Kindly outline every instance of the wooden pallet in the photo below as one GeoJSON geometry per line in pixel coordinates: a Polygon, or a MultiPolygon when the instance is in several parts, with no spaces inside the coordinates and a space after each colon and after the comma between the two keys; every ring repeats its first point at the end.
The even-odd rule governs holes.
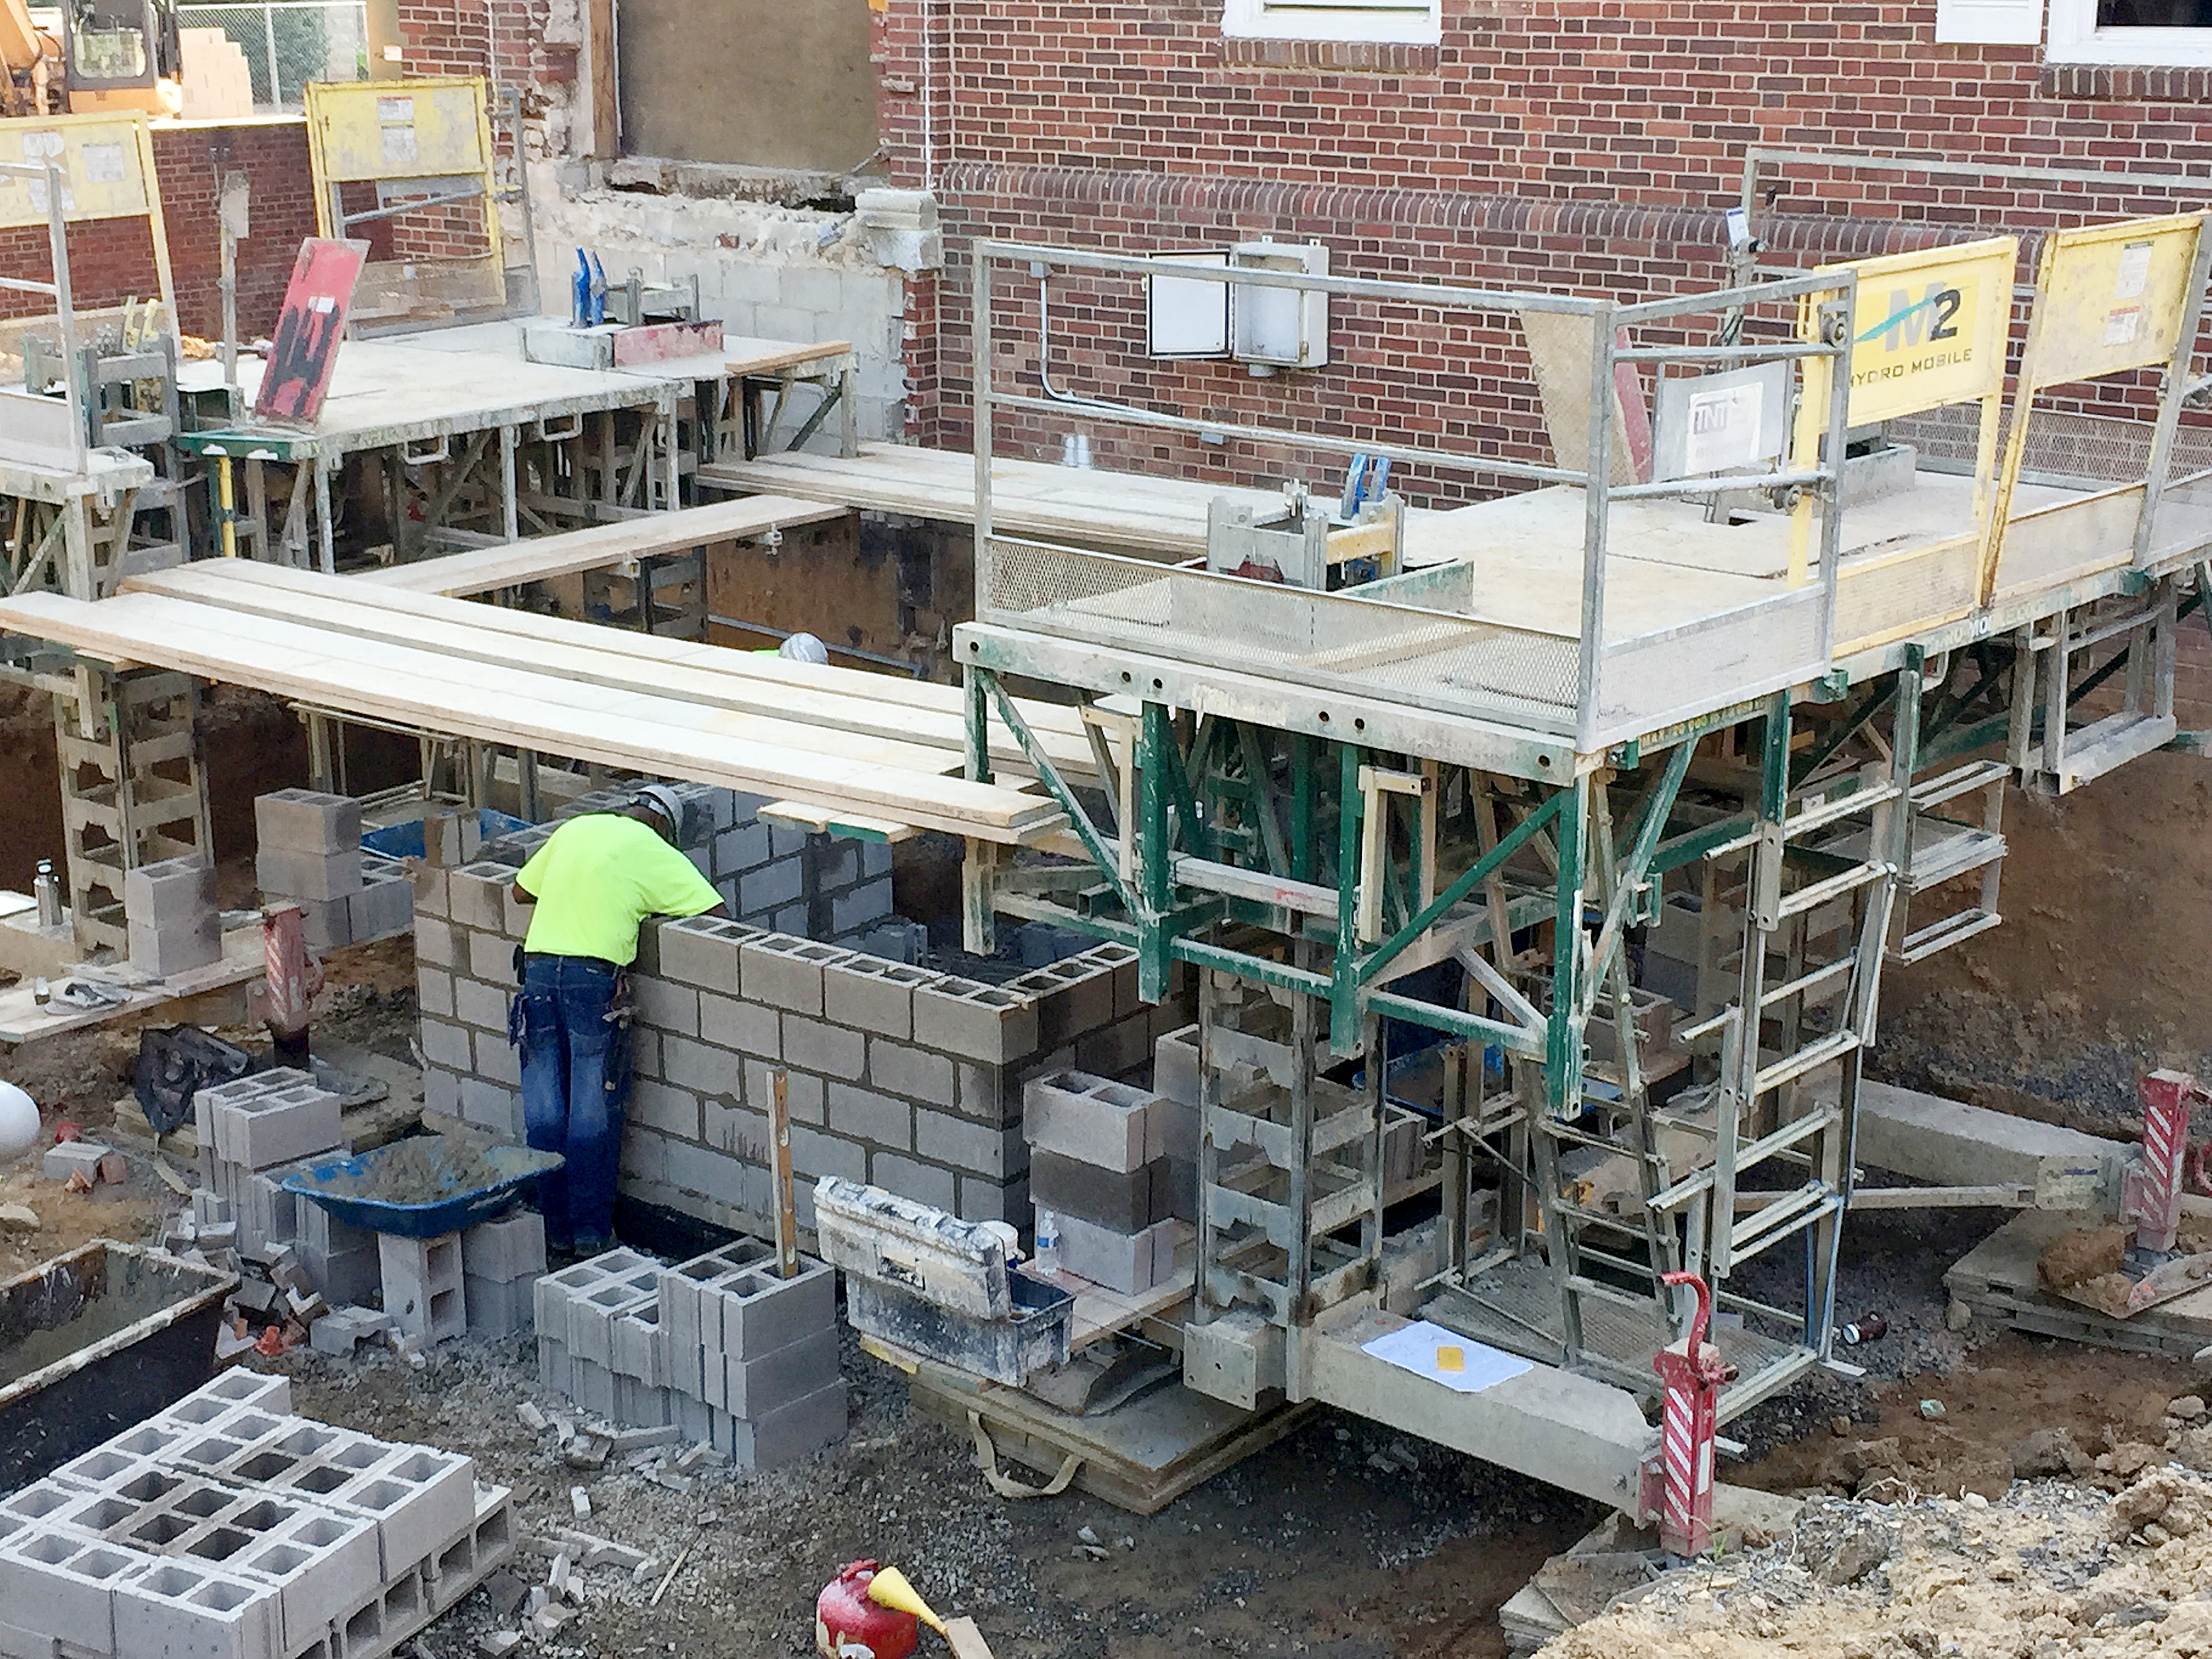
{"type": "Polygon", "coordinates": [[[1059,1473],[1071,1456],[1080,1459],[1072,1485],[1132,1513],[1147,1516],[1291,1431],[1316,1408],[1309,1404],[1284,1405],[1248,1413],[1170,1382],[1104,1412],[1080,1417],[1056,1411],[1023,1392],[971,1376],[926,1359],[915,1359],[909,1372],[910,1401],[916,1411],[964,1436],[973,1433],[970,1413],[980,1422],[997,1457],[1048,1476],[1059,1473]]]}
{"type": "Polygon", "coordinates": [[[2122,1350],[2189,1358],[2212,1343],[2212,1289],[2194,1291],[2122,1321],[2052,1296],[2040,1287],[2036,1262],[2052,1243],[2091,1222],[2083,1212],[2027,1211],[2014,1218],[1959,1261],[1945,1277],[1946,1286],[1978,1317],[2018,1330],[2122,1350]]]}

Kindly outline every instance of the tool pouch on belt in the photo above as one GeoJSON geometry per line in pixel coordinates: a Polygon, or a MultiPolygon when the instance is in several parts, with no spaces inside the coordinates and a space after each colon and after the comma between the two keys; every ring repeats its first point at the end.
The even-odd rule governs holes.
{"type": "Polygon", "coordinates": [[[623,1113],[632,1080],[632,1054],[630,1035],[634,1017],[631,976],[628,969],[618,970],[609,1006],[603,1018],[611,1029],[605,1059],[605,1091],[610,1109],[618,1118],[623,1113]]]}

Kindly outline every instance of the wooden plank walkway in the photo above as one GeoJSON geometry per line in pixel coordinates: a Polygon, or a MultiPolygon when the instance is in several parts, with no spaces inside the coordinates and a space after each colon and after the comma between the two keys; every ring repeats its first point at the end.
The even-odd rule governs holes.
{"type": "Polygon", "coordinates": [[[362,584],[398,591],[462,597],[593,569],[633,566],[640,559],[761,535],[771,530],[840,518],[848,510],[836,505],[772,495],[666,512],[387,567],[352,579],[362,584]]]}
{"type": "Polygon", "coordinates": [[[1066,818],[1048,798],[1012,786],[966,782],[940,717],[900,700],[911,683],[598,628],[238,561],[213,561],[160,575],[143,588],[94,604],[42,593],[0,603],[0,629],[65,644],[103,660],[150,664],[444,735],[520,746],[653,775],[694,780],[1000,843],[1024,843],[1060,829],[1066,818]],[[830,690],[820,677],[842,673],[885,690],[873,707],[858,690],[830,690]],[[648,662],[632,653],[636,646],[681,646],[683,663],[648,662]]]}

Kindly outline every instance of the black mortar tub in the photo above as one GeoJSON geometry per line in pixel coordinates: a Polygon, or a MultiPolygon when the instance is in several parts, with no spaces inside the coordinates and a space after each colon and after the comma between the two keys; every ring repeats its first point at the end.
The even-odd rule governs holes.
{"type": "Polygon", "coordinates": [[[222,1305],[240,1283],[235,1275],[139,1247],[97,1239],[0,1285],[0,1492],[15,1490],[166,1407],[210,1378],[222,1305]]]}

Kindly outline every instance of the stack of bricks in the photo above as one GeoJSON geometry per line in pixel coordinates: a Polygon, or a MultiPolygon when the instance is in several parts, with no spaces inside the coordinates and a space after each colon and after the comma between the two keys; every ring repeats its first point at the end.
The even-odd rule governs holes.
{"type": "Polygon", "coordinates": [[[462,1236],[467,1329],[472,1334],[490,1337],[507,1337],[529,1333],[534,1328],[534,1285],[548,1267],[543,1216],[533,1211],[517,1211],[510,1216],[469,1228],[462,1236]]]}
{"type": "Polygon", "coordinates": [[[387,1443],[292,1415],[286,1380],[232,1370],[171,1407],[0,1501],[0,1652],[22,1659],[139,1659],[150,1655],[195,1655],[199,1659],[384,1659],[513,1556],[517,1540],[508,1490],[479,1485],[471,1458],[426,1446],[387,1443]]]}
{"type": "Polygon", "coordinates": [[[617,1423],[647,1430],[672,1425],[693,1443],[710,1445],[744,1469],[778,1467],[835,1442],[846,1431],[846,1405],[839,1369],[834,1273],[821,1262],[803,1258],[798,1276],[781,1279],[771,1248],[753,1239],[741,1241],[672,1267],[620,1249],[538,1280],[537,1305],[541,1379],[549,1389],[617,1423]]]}
{"type": "Polygon", "coordinates": [[[403,933],[411,925],[413,890],[398,861],[363,852],[359,804],[348,797],[291,787],[256,798],[257,883],[266,897],[297,904],[306,915],[302,930],[309,949],[324,951],[403,933]]]}
{"type": "MultiPolygon", "coordinates": [[[[203,1188],[229,1205],[241,1252],[261,1255],[295,1239],[299,1231],[298,1205],[281,1184],[292,1167],[321,1154],[345,1152],[339,1100],[305,1072],[289,1068],[252,1074],[199,1091],[194,1100],[203,1188]]],[[[332,1287],[318,1276],[317,1285],[329,1297],[332,1287]]]]}
{"type": "Polygon", "coordinates": [[[216,963],[222,957],[222,933],[213,867],[193,855],[146,864],[126,872],[123,883],[130,959],[135,967],[161,978],[216,963]]]}
{"type": "Polygon", "coordinates": [[[1177,1253],[1189,1239],[1197,1212],[1197,1115],[1192,1106],[1084,1072],[1066,1072],[1031,1081],[1025,1091],[1024,1133],[1030,1147],[1032,1193],[1039,1212],[1050,1211],[1057,1224],[1060,1264],[1066,1271],[1126,1294],[1141,1294],[1176,1276],[1177,1253]]]}
{"type": "MultiPolygon", "coordinates": [[[[1190,1019],[1186,985],[1158,1007],[1139,1001],[1134,951],[1107,944],[997,987],[720,918],[647,924],[632,977],[635,1081],[623,1154],[622,1193],[735,1232],[764,1235],[774,1229],[766,1153],[770,1077],[778,1066],[787,1069],[802,1226],[811,1227],[811,1182],[824,1175],[845,1175],[973,1220],[1029,1220],[1028,1154],[1021,1136],[1022,1085],[1028,1078],[1075,1067],[1115,1079],[1148,1071],[1156,1037],[1190,1019]]],[[[507,891],[529,838],[488,846],[486,860],[451,871],[425,870],[416,893],[416,945],[426,1103],[432,1110],[509,1135],[520,1133],[520,1062],[507,1036],[514,957],[530,915],[507,891]]]]}

